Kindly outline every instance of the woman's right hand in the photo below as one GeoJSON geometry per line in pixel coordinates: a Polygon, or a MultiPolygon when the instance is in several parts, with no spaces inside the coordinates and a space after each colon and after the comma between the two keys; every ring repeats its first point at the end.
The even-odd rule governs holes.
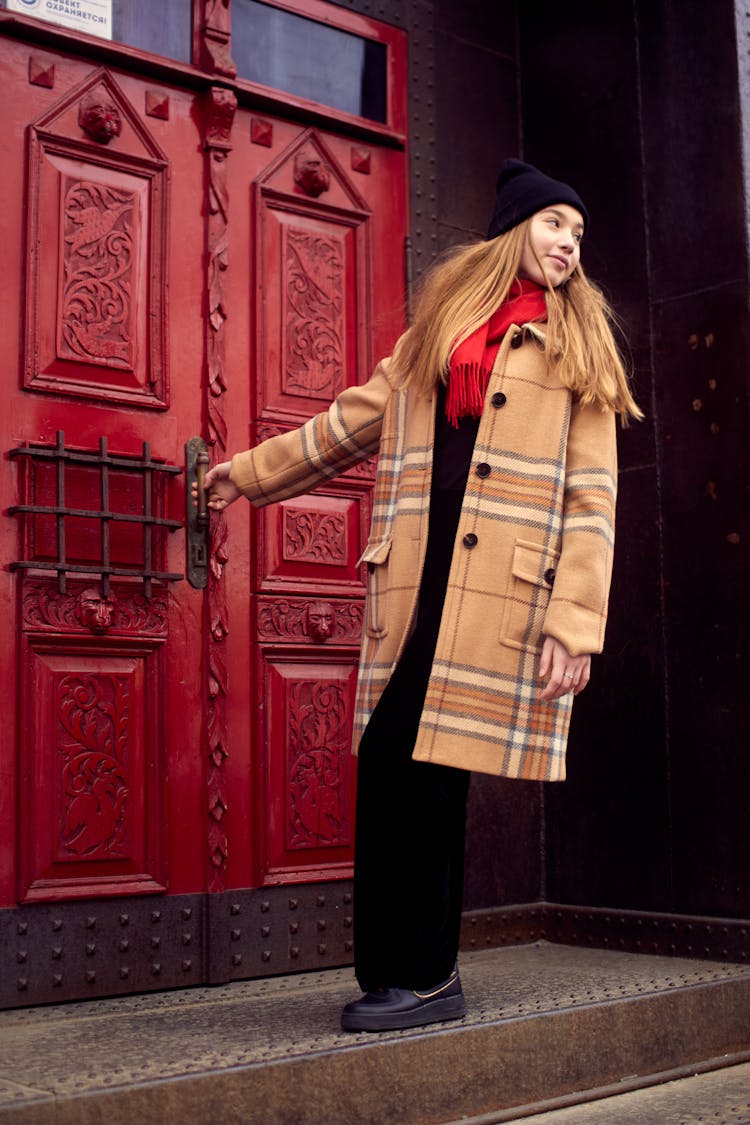
{"type": "MultiPolygon", "coordinates": [[[[242,495],[240,491],[229,478],[231,467],[231,460],[216,465],[206,473],[204,488],[208,495],[207,505],[212,511],[221,512],[242,495]]],[[[197,485],[195,481],[192,486],[192,495],[194,504],[197,504],[197,485]]]]}

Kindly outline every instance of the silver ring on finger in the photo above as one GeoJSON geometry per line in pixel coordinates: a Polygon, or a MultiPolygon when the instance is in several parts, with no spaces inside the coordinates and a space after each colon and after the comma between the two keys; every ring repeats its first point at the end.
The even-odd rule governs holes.
{"type": "Polygon", "coordinates": [[[564,675],[565,678],[572,681],[574,678],[574,673],[569,672],[565,672],[564,675]]]}

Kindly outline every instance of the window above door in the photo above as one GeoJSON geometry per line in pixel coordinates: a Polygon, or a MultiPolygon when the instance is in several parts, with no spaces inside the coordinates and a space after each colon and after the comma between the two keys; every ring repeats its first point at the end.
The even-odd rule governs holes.
{"type": "Polygon", "coordinates": [[[302,13],[321,7],[303,3],[295,10],[261,0],[234,0],[232,10],[232,53],[240,78],[283,91],[352,115],[384,124],[388,124],[388,48],[387,43],[331,24],[330,10],[324,23],[302,13]]]}

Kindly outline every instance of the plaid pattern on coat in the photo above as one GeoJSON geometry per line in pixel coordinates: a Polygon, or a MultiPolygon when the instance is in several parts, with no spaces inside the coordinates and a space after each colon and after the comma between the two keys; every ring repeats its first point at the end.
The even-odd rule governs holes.
{"type": "MultiPolygon", "coordinates": [[[[612,564],[616,486],[615,418],[612,412],[581,406],[548,370],[543,349],[532,332],[511,326],[502,342],[489,383],[462,508],[433,666],[414,753],[416,759],[522,779],[561,780],[565,775],[565,752],[572,696],[543,703],[538,671],[543,634],[559,639],[573,655],[602,651],[612,564]]],[[[231,478],[256,507],[304,493],[377,451],[379,455],[370,538],[361,561],[370,564],[354,726],[354,749],[404,647],[413,624],[427,540],[432,466],[435,400],[397,386],[386,359],[366,384],[345,389],[328,409],[297,430],[274,437],[233,459],[231,478]]]]}

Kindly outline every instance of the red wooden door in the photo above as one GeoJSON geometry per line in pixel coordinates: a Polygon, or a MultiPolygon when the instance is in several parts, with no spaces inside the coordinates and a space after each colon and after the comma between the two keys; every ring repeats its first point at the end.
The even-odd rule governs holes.
{"type": "MultiPolygon", "coordinates": [[[[272,147],[250,146],[237,159],[237,173],[250,183],[250,242],[253,248],[251,318],[254,352],[250,384],[250,443],[298,423],[320,410],[346,385],[369,378],[375,358],[391,347],[402,315],[403,154],[290,122],[265,118],[263,136],[273,138],[272,147]]],[[[263,827],[258,842],[258,878],[267,883],[349,875],[353,844],[354,761],[349,750],[364,590],[362,568],[356,565],[367,541],[374,463],[366,463],[311,495],[265,508],[252,522],[253,549],[251,626],[258,695],[255,824],[263,827]]]]}
{"type": "MultiPolygon", "coordinates": [[[[393,30],[334,10],[349,32],[388,44],[389,103],[380,124],[232,75],[230,7],[210,1],[195,5],[197,66],[150,62],[141,52],[80,43],[67,33],[38,31],[33,20],[0,15],[5,201],[3,212],[3,402],[0,432],[8,456],[2,482],[4,740],[0,760],[0,910],[10,911],[17,948],[3,1004],[160,987],[301,967],[296,937],[274,942],[264,926],[240,929],[236,920],[256,888],[317,883],[316,902],[352,869],[354,768],[349,739],[364,588],[357,562],[367,534],[373,465],[366,465],[304,499],[254,513],[244,504],[212,523],[205,551],[186,540],[185,441],[201,434],[214,461],[324,409],[340,388],[368,377],[375,358],[387,352],[402,322],[405,185],[403,126],[403,42],[393,30]],[[205,564],[205,589],[184,580],[189,562],[205,564]]],[[[281,8],[321,19],[328,5],[288,0],[281,8]]],[[[319,964],[340,962],[341,951],[315,939],[319,964]]],[[[265,893],[258,910],[273,913],[265,893]]]]}

